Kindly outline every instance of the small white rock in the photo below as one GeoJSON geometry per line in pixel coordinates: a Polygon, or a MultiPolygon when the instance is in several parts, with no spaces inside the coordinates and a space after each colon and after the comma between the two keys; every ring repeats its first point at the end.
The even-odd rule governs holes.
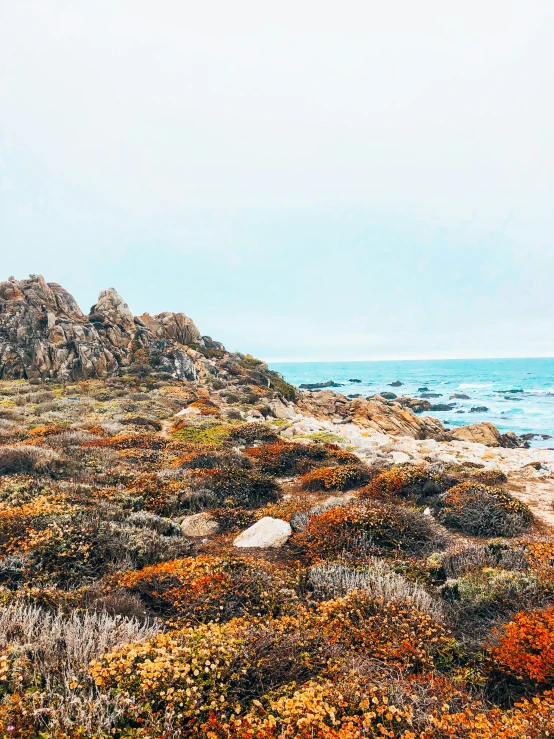
{"type": "Polygon", "coordinates": [[[288,539],[292,533],[291,525],[286,521],[266,516],[261,519],[237,536],[233,542],[235,547],[248,548],[273,548],[282,546],[288,539]]]}
{"type": "Polygon", "coordinates": [[[424,515],[429,516],[431,515],[431,509],[428,507],[426,507],[423,512],[424,515]]]}
{"type": "Polygon", "coordinates": [[[410,461],[410,456],[404,452],[398,451],[392,451],[391,456],[394,464],[399,464],[406,463],[410,461]]]}

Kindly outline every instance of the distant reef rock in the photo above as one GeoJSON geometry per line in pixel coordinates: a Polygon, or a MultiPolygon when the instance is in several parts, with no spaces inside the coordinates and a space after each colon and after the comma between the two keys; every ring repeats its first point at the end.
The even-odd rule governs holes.
{"type": "Polygon", "coordinates": [[[310,391],[314,390],[323,389],[331,387],[339,387],[343,386],[343,384],[330,380],[325,382],[315,383],[306,383],[299,385],[300,389],[305,390],[310,390],[310,391]]]}

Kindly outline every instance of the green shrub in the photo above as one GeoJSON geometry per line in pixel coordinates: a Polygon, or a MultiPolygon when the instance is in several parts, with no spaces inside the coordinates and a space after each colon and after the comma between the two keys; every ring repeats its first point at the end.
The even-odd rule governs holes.
{"type": "Polygon", "coordinates": [[[264,423],[253,422],[240,425],[231,429],[229,433],[229,437],[232,441],[244,444],[251,444],[258,442],[276,441],[279,437],[274,430],[264,423]]]}
{"type": "Polygon", "coordinates": [[[445,524],[469,534],[485,536],[513,536],[528,530],[533,522],[533,515],[526,505],[516,499],[507,492],[478,483],[465,482],[450,489],[444,496],[438,518],[445,524]]]}
{"type": "Polygon", "coordinates": [[[254,508],[277,500],[280,493],[280,487],[274,479],[255,470],[236,468],[217,468],[210,471],[196,480],[192,487],[192,501],[201,506],[203,500],[205,505],[231,507],[254,508]]]}

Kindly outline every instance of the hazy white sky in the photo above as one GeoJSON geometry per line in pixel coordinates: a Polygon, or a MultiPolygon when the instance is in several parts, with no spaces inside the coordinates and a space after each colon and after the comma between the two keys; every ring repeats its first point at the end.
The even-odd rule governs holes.
{"type": "Polygon", "coordinates": [[[366,358],[554,355],[554,3],[550,0],[443,0],[226,2],[161,0],[0,0],[0,278],[38,272],[70,289],[86,311],[101,288],[114,284],[135,313],[183,310],[195,319],[200,329],[234,348],[267,358],[358,359],[366,358]]]}

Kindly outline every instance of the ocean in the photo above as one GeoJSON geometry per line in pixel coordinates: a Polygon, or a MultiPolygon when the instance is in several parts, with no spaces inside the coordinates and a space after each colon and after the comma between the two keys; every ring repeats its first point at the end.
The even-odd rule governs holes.
{"type": "Polygon", "coordinates": [[[269,363],[270,368],[281,373],[286,380],[294,385],[332,380],[343,385],[333,390],[346,395],[359,394],[366,396],[385,391],[413,397],[422,397],[419,388],[426,388],[439,397],[428,398],[431,403],[455,403],[453,410],[427,412],[448,427],[460,426],[483,421],[491,421],[501,432],[512,431],[519,435],[529,433],[539,435],[530,442],[532,447],[554,447],[554,358],[501,359],[369,361],[343,362],[287,362],[269,363]],[[449,399],[454,394],[466,394],[469,399],[449,399]],[[487,411],[470,411],[478,406],[487,407],[487,411]],[[390,387],[394,381],[402,381],[401,387],[390,387]],[[350,382],[358,378],[359,383],[350,382]]]}

